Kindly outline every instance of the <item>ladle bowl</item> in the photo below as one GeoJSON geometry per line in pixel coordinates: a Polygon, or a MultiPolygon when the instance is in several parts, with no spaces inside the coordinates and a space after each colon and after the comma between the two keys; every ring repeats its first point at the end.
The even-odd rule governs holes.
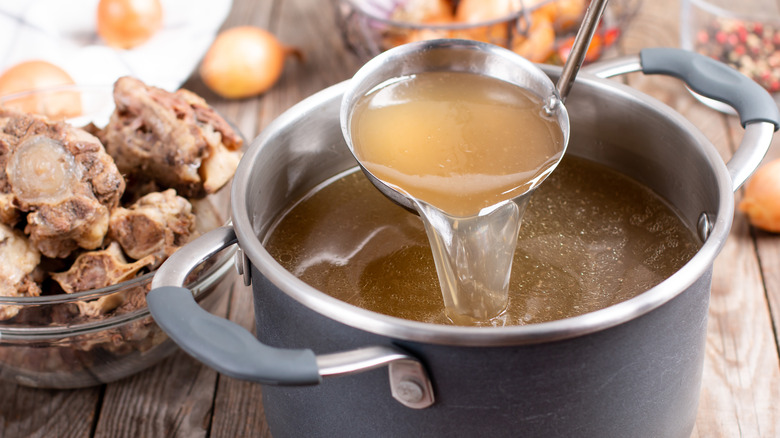
{"type": "MultiPolygon", "coordinates": [[[[472,73],[495,78],[516,85],[529,91],[543,100],[547,113],[557,121],[563,135],[563,153],[565,151],[569,136],[569,118],[555,85],[549,77],[533,63],[511,51],[497,46],[477,41],[450,39],[441,39],[416,42],[396,47],[382,53],[365,64],[351,79],[342,99],[340,111],[340,122],[343,135],[351,152],[355,154],[351,131],[351,117],[356,105],[361,98],[379,86],[394,78],[399,78],[427,72],[439,71],[472,73]]],[[[357,161],[368,178],[382,193],[395,202],[411,211],[416,211],[413,201],[404,193],[380,180],[362,165],[356,155],[357,161]]],[[[547,175],[543,175],[535,182],[532,188],[522,196],[526,195],[542,182],[547,175]]],[[[556,167],[557,163],[548,169],[548,174],[556,167]]]]}
{"type": "MultiPolygon", "coordinates": [[[[364,65],[355,75],[343,97],[340,112],[340,126],[349,149],[370,181],[386,196],[422,217],[432,249],[448,317],[455,323],[465,325],[501,325],[500,319],[507,306],[511,266],[523,213],[531,194],[558,165],[565,152],[569,134],[568,115],[555,85],[537,66],[511,51],[493,45],[467,40],[434,40],[407,44],[390,50],[364,65]],[[367,145],[359,145],[353,136],[364,98],[380,89],[427,72],[470,73],[476,77],[467,79],[477,87],[476,75],[499,80],[536,95],[538,108],[528,113],[514,114],[519,119],[537,114],[553,123],[548,129],[561,131],[552,136],[543,161],[534,151],[540,147],[533,136],[524,137],[529,130],[522,120],[507,120],[510,124],[523,126],[522,135],[512,137],[512,141],[502,146],[511,149],[511,155],[518,158],[517,165],[504,169],[501,164],[506,157],[464,134],[462,138],[433,137],[452,146],[440,159],[425,161],[409,160],[416,166],[422,163],[432,168],[411,170],[401,163],[396,167],[384,162],[375,163],[406,175],[410,170],[415,178],[425,178],[442,171],[448,175],[444,196],[415,197],[423,188],[389,182],[373,172],[361,152],[367,145]],[[527,172],[531,176],[515,182],[520,186],[490,189],[499,197],[494,204],[466,213],[460,213],[432,203],[430,197],[445,199],[456,208],[463,208],[458,196],[476,186],[471,177],[478,175],[489,180],[500,180],[507,173],[527,172]],[[434,168],[442,159],[481,161],[471,156],[458,159],[453,141],[466,141],[469,147],[491,154],[484,160],[495,164],[465,173],[456,165],[450,168],[434,168]]],[[[427,134],[406,139],[401,135],[391,140],[404,143],[404,148],[420,150],[432,146],[430,142],[420,142],[427,134]]],[[[458,119],[465,117],[473,121],[481,119],[476,112],[461,114],[448,105],[445,115],[458,119]]],[[[490,137],[492,133],[483,121],[474,124],[478,130],[476,136],[490,137]]],[[[458,93],[451,104],[466,105],[469,90],[458,93]]],[[[438,121],[433,132],[466,129],[456,124],[452,126],[440,125],[438,121]]],[[[448,89],[460,91],[464,84],[456,85],[451,77],[441,81],[448,89]]],[[[414,130],[411,126],[396,121],[400,126],[393,126],[393,130],[414,130]]],[[[476,195],[488,199],[488,193],[476,195]]],[[[430,114],[433,120],[442,115],[430,114]]]]}

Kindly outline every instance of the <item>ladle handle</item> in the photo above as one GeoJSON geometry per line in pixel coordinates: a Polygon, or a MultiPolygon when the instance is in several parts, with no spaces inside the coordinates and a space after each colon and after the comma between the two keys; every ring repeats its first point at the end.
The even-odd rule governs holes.
{"type": "Polygon", "coordinates": [[[780,110],[771,95],[757,83],[734,69],[718,61],[697,53],[675,48],[648,48],[640,51],[639,56],[634,55],[601,62],[583,68],[582,72],[604,78],[640,71],[646,74],[663,74],[681,79],[695,92],[709,98],[728,104],[736,110],[746,131],[738,149],[727,164],[732,181],[733,190],[737,190],[757,168],[769,148],[773,134],[780,126],[780,110]]]}
{"type": "Polygon", "coordinates": [[[391,395],[407,407],[418,409],[430,406],[434,402],[432,386],[426,371],[418,359],[393,345],[369,346],[349,351],[317,355],[310,349],[288,349],[272,347],[262,343],[243,327],[228,320],[214,315],[199,306],[190,291],[182,286],[189,273],[202,262],[237,242],[235,231],[230,226],[219,228],[203,235],[169,257],[157,271],[152,281],[152,289],[147,296],[148,307],[156,323],[188,354],[221,373],[239,379],[274,385],[311,385],[320,383],[322,378],[362,372],[388,365],[391,395]],[[414,385],[415,391],[408,391],[410,385],[414,385]]]}
{"type": "Polygon", "coordinates": [[[562,102],[564,102],[570,91],[576,76],[579,71],[586,56],[587,52],[600,20],[607,5],[608,0],[593,0],[589,4],[582,22],[575,38],[572,48],[564,65],[556,87],[562,102]]]}

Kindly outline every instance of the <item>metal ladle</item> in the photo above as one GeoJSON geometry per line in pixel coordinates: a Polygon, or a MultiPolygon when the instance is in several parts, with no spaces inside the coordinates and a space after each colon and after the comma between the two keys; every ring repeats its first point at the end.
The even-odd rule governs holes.
{"type": "Polygon", "coordinates": [[[571,51],[563,67],[562,72],[556,85],[558,91],[562,102],[564,102],[573,84],[577,74],[584,60],[591,41],[606,7],[608,0],[592,0],[589,4],[581,25],[575,37],[571,51]]]}
{"type": "MultiPolygon", "coordinates": [[[[495,77],[525,88],[544,98],[547,111],[558,119],[565,138],[564,152],[568,141],[568,116],[563,105],[579,71],[608,0],[592,0],[589,4],[557,84],[553,86],[549,78],[532,63],[508,50],[485,43],[463,40],[431,40],[407,44],[388,50],[369,61],[355,74],[342,100],[340,120],[343,135],[351,152],[355,154],[351,131],[351,117],[357,103],[362,97],[387,80],[428,71],[462,71],[495,77]]],[[[392,200],[410,210],[415,211],[414,204],[406,195],[389,186],[360,166],[370,181],[384,194],[392,200]]]]}
{"type": "Polygon", "coordinates": [[[389,50],[370,60],[355,74],[343,97],[340,112],[341,129],[347,144],[368,179],[388,198],[423,217],[435,259],[448,316],[457,324],[481,324],[500,314],[508,302],[509,273],[522,215],[530,195],[553,170],[564,155],[569,137],[569,118],[563,102],[583,61],[607,0],[593,0],[588,8],[556,87],[548,76],[531,62],[511,51],[494,45],[468,40],[432,40],[406,44],[389,50]],[[540,97],[545,114],[555,121],[563,134],[562,149],[553,164],[535,176],[525,192],[470,217],[453,217],[374,176],[361,162],[353,143],[351,122],[354,110],[362,98],[392,81],[428,71],[466,72],[495,78],[521,87],[540,97]],[[450,235],[439,234],[439,227],[432,225],[443,221],[450,222],[450,235]],[[472,260],[460,266],[455,260],[472,260]]]}

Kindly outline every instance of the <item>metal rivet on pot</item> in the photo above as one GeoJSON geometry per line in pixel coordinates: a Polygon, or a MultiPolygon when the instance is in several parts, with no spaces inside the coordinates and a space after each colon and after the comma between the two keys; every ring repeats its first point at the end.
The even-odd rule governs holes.
{"type": "Polygon", "coordinates": [[[235,267],[238,274],[243,277],[243,283],[246,287],[251,285],[251,271],[249,262],[248,258],[241,248],[238,248],[235,254],[235,267]]]}
{"type": "Polygon", "coordinates": [[[420,384],[416,382],[409,380],[404,380],[399,382],[396,388],[396,393],[399,398],[408,403],[417,403],[421,401],[424,396],[424,392],[420,384]]]}
{"type": "Polygon", "coordinates": [[[713,227],[713,223],[709,216],[706,212],[700,214],[698,221],[697,226],[698,235],[703,242],[707,240],[711,232],[713,227]]]}
{"type": "Polygon", "coordinates": [[[423,409],[430,406],[434,403],[433,389],[427,373],[420,362],[416,360],[397,360],[388,365],[391,392],[392,396],[398,401],[409,408],[418,409],[423,409]]]}

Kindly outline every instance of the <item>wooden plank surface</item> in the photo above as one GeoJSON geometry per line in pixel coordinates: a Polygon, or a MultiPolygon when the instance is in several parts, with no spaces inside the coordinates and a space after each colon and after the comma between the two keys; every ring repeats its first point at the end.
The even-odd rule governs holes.
{"type": "MultiPolygon", "coordinates": [[[[780,394],[780,368],[776,338],[766,296],[777,295],[777,284],[766,284],[755,246],[764,247],[764,259],[777,261],[778,236],[764,233],[755,242],[745,216],[737,212],[727,244],[715,261],[701,396],[696,426],[692,435],[698,437],[772,437],[780,435],[780,411],[778,405],[780,394]]],[[[640,76],[631,78],[630,85],[665,102],[692,122],[714,144],[726,161],[738,146],[743,131],[735,117],[722,115],[696,101],[676,80],[640,76]]],[[[643,2],[639,19],[633,23],[622,43],[626,51],[631,53],[649,45],[674,47],[678,45],[680,24],[676,1],[643,2]]],[[[771,155],[776,154],[778,139],[774,139],[771,155]]]]}
{"type": "MultiPolygon", "coordinates": [[[[778,236],[764,233],[759,239],[754,238],[756,231],[751,229],[745,215],[737,212],[728,241],[715,263],[709,320],[705,377],[700,404],[700,413],[697,429],[701,436],[780,436],[780,410],[777,404],[780,393],[780,367],[778,360],[777,339],[767,297],[778,292],[776,283],[773,290],[766,282],[767,268],[773,268],[765,262],[772,259],[769,253],[763,262],[757,248],[768,246],[777,248],[778,236]]],[[[728,143],[731,151],[735,150],[741,138],[742,129],[736,118],[728,118],[727,125],[730,135],[728,143]]],[[[770,157],[777,153],[779,141],[774,139],[770,157]]],[[[737,204],[742,196],[742,189],[735,194],[737,204]]]]}
{"type": "Polygon", "coordinates": [[[75,390],[49,390],[28,388],[11,383],[0,382],[0,437],[46,437],[85,438],[90,436],[98,409],[103,388],[99,387],[75,390]]]}
{"type": "MultiPolygon", "coordinates": [[[[0,381],[0,437],[271,437],[263,416],[260,386],[222,376],[180,352],[152,368],[134,376],[99,387],[64,391],[35,389],[0,381]]],[[[699,412],[693,437],[780,437],[780,366],[777,341],[780,324],[780,236],[751,229],[744,216],[737,212],[731,234],[715,264],[705,364],[699,412]]],[[[262,97],[232,101],[222,99],[206,89],[196,72],[184,86],[202,95],[251,139],[257,135],[266,125],[293,104],[319,90],[347,78],[360,66],[358,60],[344,49],[329,3],[310,0],[236,0],[223,28],[251,24],[271,30],[287,45],[295,46],[305,54],[305,61],[288,60],[281,81],[262,97]]],[[[742,131],[735,119],[716,112],[695,101],[677,80],[632,75],[626,79],[630,85],[668,104],[699,128],[727,160],[738,144],[742,131]]],[[[634,53],[647,46],[678,46],[679,33],[679,0],[643,1],[638,15],[620,41],[620,53],[634,53]]],[[[221,313],[251,330],[253,323],[251,289],[236,285],[221,313]]],[[[768,158],[780,158],[777,138],[768,158]]]]}

